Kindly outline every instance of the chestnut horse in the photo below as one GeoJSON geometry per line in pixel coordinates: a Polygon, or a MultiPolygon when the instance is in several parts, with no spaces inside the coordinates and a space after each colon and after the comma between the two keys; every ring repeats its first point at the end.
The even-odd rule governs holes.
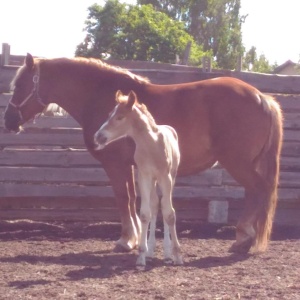
{"type": "Polygon", "coordinates": [[[21,125],[42,111],[50,103],[56,103],[68,112],[82,126],[85,144],[90,153],[101,162],[111,181],[121,216],[122,232],[116,246],[117,250],[131,250],[137,246],[140,223],[136,213],[136,194],[133,173],[135,143],[129,138],[124,138],[112,143],[100,151],[95,151],[94,135],[115,105],[115,94],[118,89],[127,94],[132,89],[146,105],[158,124],[167,124],[175,128],[178,134],[181,160],[177,175],[194,174],[211,167],[218,161],[245,189],[245,207],[236,227],[236,239],[230,250],[236,252],[248,252],[251,247],[256,251],[265,251],[270,236],[277,200],[277,189],[279,173],[279,162],[282,143],[282,114],[279,106],[273,98],[263,94],[251,85],[237,79],[225,77],[181,84],[163,85],[152,84],[147,80],[126,70],[110,66],[99,60],[81,58],[35,59],[27,53],[24,65],[19,69],[12,83],[13,94],[4,114],[5,125],[8,130],[18,132],[21,125]]]}
{"type": "Polygon", "coordinates": [[[161,207],[164,223],[164,227],[168,229],[164,236],[164,247],[165,261],[170,262],[174,261],[177,266],[183,263],[176,230],[176,217],[172,202],[172,194],[180,160],[180,156],[177,133],[173,128],[167,125],[157,125],[144,104],[140,104],[137,99],[136,95],[132,90],[127,97],[119,90],[116,94],[116,100],[117,104],[105,122],[95,134],[95,142],[98,146],[97,149],[102,149],[110,143],[118,139],[127,135],[134,140],[136,147],[134,155],[134,160],[137,166],[138,172],[138,181],[141,197],[140,220],[141,218],[141,235],[139,245],[139,254],[136,265],[146,266],[146,256],[152,258],[155,248],[155,224],[157,216],[159,201],[157,194],[156,185],[158,185],[162,193],[161,203],[161,207]],[[150,229],[149,246],[149,253],[147,237],[150,220],[153,223],[150,229]]]}

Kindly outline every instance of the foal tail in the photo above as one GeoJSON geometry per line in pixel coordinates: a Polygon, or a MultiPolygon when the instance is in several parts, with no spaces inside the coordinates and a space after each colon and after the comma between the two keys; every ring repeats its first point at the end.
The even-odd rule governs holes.
{"type": "Polygon", "coordinates": [[[256,239],[254,245],[254,249],[259,252],[265,251],[271,234],[274,216],[277,203],[277,191],[279,179],[280,165],[280,157],[282,145],[283,128],[282,124],[283,122],[283,118],[280,106],[271,96],[261,94],[260,96],[264,109],[270,113],[270,132],[267,140],[259,156],[256,161],[260,167],[261,175],[263,180],[264,190],[262,197],[259,202],[258,213],[256,227],[256,239]]]}

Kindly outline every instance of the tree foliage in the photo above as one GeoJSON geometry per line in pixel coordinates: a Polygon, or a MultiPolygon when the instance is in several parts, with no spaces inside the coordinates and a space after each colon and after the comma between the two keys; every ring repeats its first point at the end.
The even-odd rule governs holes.
{"type": "Polygon", "coordinates": [[[191,34],[199,45],[202,45],[205,51],[212,51],[219,67],[226,69],[232,69],[236,67],[238,57],[243,54],[244,50],[242,42],[242,35],[241,28],[242,24],[245,20],[246,16],[240,16],[240,0],[138,0],[137,4],[151,4],[156,10],[164,12],[173,18],[184,22],[187,32],[191,34]]]}
{"type": "Polygon", "coordinates": [[[256,47],[252,46],[250,50],[246,52],[244,56],[243,63],[243,70],[251,71],[255,72],[264,73],[271,73],[277,66],[277,64],[271,65],[267,59],[264,54],[262,54],[258,56],[256,51],[256,47]]]}
{"type": "Polygon", "coordinates": [[[76,56],[89,56],[102,58],[108,54],[113,58],[119,59],[164,62],[174,63],[177,55],[181,55],[189,41],[191,44],[191,48],[190,63],[196,65],[200,65],[200,60],[204,55],[208,56],[212,55],[210,51],[203,51],[203,48],[197,44],[192,36],[187,33],[182,22],[172,19],[162,12],[157,12],[152,5],[128,5],[115,0],[108,0],[103,7],[99,5],[95,4],[89,7],[89,14],[86,23],[87,36],[82,44],[78,45],[76,52],[76,56]]]}

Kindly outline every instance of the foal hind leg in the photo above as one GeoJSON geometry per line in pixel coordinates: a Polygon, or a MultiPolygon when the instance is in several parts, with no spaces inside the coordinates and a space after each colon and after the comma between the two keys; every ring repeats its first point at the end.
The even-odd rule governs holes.
{"type": "MultiPolygon", "coordinates": [[[[169,236],[169,231],[171,236],[172,253],[174,257],[174,264],[179,265],[183,264],[180,246],[177,235],[176,228],[176,216],[175,211],[172,204],[172,200],[173,180],[170,175],[168,177],[160,180],[160,186],[162,193],[162,198],[161,202],[162,212],[165,228],[166,229],[166,225],[169,230],[164,230],[169,236]]],[[[165,242],[163,246],[168,247],[164,249],[165,255],[168,255],[169,247],[168,243],[165,242]]],[[[163,238],[167,241],[166,237],[163,238]]]]}

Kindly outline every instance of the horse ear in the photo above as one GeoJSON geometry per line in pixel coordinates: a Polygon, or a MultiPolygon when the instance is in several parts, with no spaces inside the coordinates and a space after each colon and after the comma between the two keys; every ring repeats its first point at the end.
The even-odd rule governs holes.
{"type": "Polygon", "coordinates": [[[34,63],[33,56],[29,53],[27,53],[27,55],[25,59],[25,64],[28,69],[33,69],[34,63]]]}
{"type": "Polygon", "coordinates": [[[119,90],[116,92],[115,99],[117,103],[120,103],[120,100],[123,96],[123,92],[122,94],[121,90],[119,90]]]}
{"type": "Polygon", "coordinates": [[[135,91],[130,91],[129,96],[128,94],[128,98],[127,105],[125,105],[129,108],[132,108],[135,103],[136,101],[137,103],[137,97],[135,93],[133,92],[135,91]]]}

